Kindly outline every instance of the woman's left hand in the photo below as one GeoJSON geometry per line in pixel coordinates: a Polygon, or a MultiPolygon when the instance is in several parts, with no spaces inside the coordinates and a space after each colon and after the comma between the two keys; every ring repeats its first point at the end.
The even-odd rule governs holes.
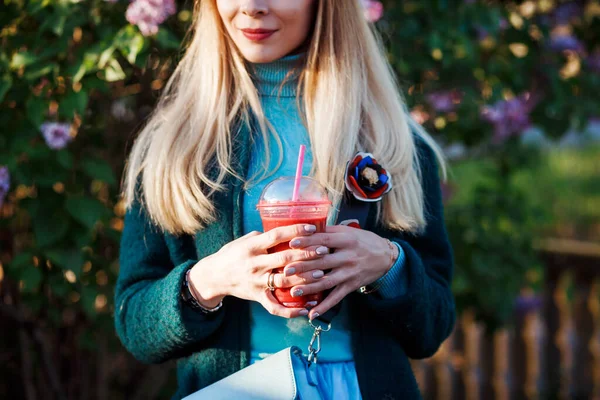
{"type": "Polygon", "coordinates": [[[323,314],[337,304],[348,294],[364,286],[374,282],[386,274],[393,265],[397,251],[389,246],[388,241],[372,232],[347,226],[327,226],[325,233],[316,233],[311,236],[294,238],[290,243],[290,248],[299,249],[316,246],[324,246],[334,252],[319,259],[295,262],[286,266],[283,275],[289,277],[301,275],[314,270],[323,271],[331,271],[316,282],[298,285],[291,287],[291,293],[298,296],[316,293],[326,290],[333,289],[323,301],[311,310],[309,316],[311,320],[323,314]]]}

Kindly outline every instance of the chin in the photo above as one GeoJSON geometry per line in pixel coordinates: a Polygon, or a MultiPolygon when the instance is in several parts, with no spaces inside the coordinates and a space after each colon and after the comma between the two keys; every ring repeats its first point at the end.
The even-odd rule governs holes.
{"type": "Polygon", "coordinates": [[[277,60],[285,56],[286,52],[274,51],[271,49],[265,48],[267,49],[254,49],[242,50],[241,52],[243,56],[248,62],[253,63],[269,63],[277,60]]]}

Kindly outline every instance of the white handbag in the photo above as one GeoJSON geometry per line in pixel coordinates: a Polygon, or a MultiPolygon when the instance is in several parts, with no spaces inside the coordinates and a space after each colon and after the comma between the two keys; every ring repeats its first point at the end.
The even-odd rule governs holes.
{"type": "Polygon", "coordinates": [[[313,375],[312,377],[310,368],[316,368],[316,365],[308,366],[308,362],[299,348],[294,346],[285,349],[237,372],[184,398],[184,400],[229,400],[233,399],[256,400],[294,400],[299,398],[299,387],[303,398],[318,400],[322,398],[313,375]]]}

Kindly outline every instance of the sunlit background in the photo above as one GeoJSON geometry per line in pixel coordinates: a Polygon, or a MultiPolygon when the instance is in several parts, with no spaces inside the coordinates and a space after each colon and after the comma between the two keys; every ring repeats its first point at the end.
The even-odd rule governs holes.
{"type": "MultiPolygon", "coordinates": [[[[413,118],[424,125],[444,148],[451,165],[449,181],[443,185],[447,223],[455,251],[456,269],[453,287],[460,313],[456,331],[433,358],[413,364],[426,399],[600,398],[600,53],[600,1],[484,1],[363,1],[366,18],[380,31],[413,118]]],[[[117,342],[112,322],[114,286],[118,272],[118,244],[125,210],[117,197],[124,160],[134,135],[154,105],[181,54],[180,45],[191,19],[191,3],[171,0],[95,1],[59,0],[4,0],[0,17],[0,375],[0,398],[31,399],[168,399],[175,388],[173,365],[144,366],[132,359],[117,342]]]]}

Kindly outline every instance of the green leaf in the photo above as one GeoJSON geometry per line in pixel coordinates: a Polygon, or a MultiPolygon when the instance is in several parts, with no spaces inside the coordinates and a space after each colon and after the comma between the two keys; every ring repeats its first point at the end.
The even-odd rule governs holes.
{"type": "Polygon", "coordinates": [[[72,91],[66,96],[62,99],[59,105],[59,114],[63,117],[68,119],[72,119],[76,112],[79,116],[83,116],[87,106],[88,100],[88,94],[85,90],[81,90],[77,92],[72,91]]]}
{"type": "Polygon", "coordinates": [[[86,66],[84,62],[82,62],[77,69],[72,78],[74,83],[78,83],[85,75],[87,71],[87,70],[86,66]]]}
{"type": "Polygon", "coordinates": [[[27,3],[27,12],[32,15],[37,13],[50,4],[52,2],[49,0],[32,0],[27,3]]]}
{"type": "Polygon", "coordinates": [[[10,66],[11,69],[18,69],[22,67],[26,67],[40,61],[40,57],[33,54],[27,51],[22,51],[24,52],[15,53],[11,61],[10,66]]]}
{"type": "Polygon", "coordinates": [[[44,121],[46,117],[46,112],[48,108],[48,103],[41,98],[37,97],[30,97],[26,102],[26,109],[27,117],[36,128],[39,128],[44,121]]]}
{"type": "Polygon", "coordinates": [[[22,271],[20,278],[24,283],[23,292],[29,292],[37,290],[42,281],[43,277],[42,271],[38,268],[32,265],[22,271]]]}
{"type": "Polygon", "coordinates": [[[98,294],[98,290],[94,287],[90,286],[84,286],[81,291],[81,304],[84,311],[90,318],[95,319],[98,315],[95,309],[95,301],[98,294]]]}
{"type": "Polygon", "coordinates": [[[112,59],[108,65],[105,69],[105,80],[109,82],[113,82],[123,80],[126,76],[120,64],[116,59],[112,59]]]}
{"type": "Polygon", "coordinates": [[[73,157],[71,153],[67,150],[66,149],[62,149],[56,153],[57,157],[57,160],[60,165],[66,169],[71,169],[73,165],[73,157]]]}
{"type": "Polygon", "coordinates": [[[70,284],[66,281],[62,275],[57,274],[53,274],[49,280],[49,284],[54,295],[60,298],[67,298],[70,291],[70,284]]]}
{"type": "Polygon", "coordinates": [[[111,61],[115,61],[112,57],[113,54],[115,49],[115,46],[111,46],[102,51],[102,52],[99,57],[98,62],[98,67],[102,69],[106,67],[110,60],[111,61]]]}
{"type": "Polygon", "coordinates": [[[145,38],[133,25],[127,25],[116,34],[113,44],[115,46],[120,50],[124,57],[128,60],[130,64],[135,65],[137,57],[147,43],[145,38]]]}
{"type": "Polygon", "coordinates": [[[78,249],[57,249],[55,250],[50,250],[44,253],[47,258],[62,269],[65,270],[69,270],[73,271],[78,279],[81,277],[82,269],[83,264],[85,260],[82,252],[78,249]]]}
{"type": "Polygon", "coordinates": [[[95,198],[79,196],[67,199],[66,208],[70,215],[76,220],[88,228],[93,229],[96,223],[108,214],[108,211],[102,203],[95,198]]]}
{"type": "Polygon", "coordinates": [[[36,215],[32,222],[34,232],[36,240],[36,245],[39,247],[47,247],[56,243],[63,239],[67,234],[69,227],[69,217],[63,212],[41,212],[36,215]]]}
{"type": "Polygon", "coordinates": [[[138,33],[128,41],[126,46],[121,47],[121,51],[130,64],[135,65],[136,61],[138,55],[144,47],[145,41],[144,36],[140,33],[138,33]]]}
{"type": "Polygon", "coordinates": [[[166,49],[174,50],[179,48],[181,44],[181,39],[177,37],[174,33],[164,27],[160,27],[158,32],[156,36],[156,40],[158,43],[161,48],[166,49]]]}
{"type": "Polygon", "coordinates": [[[31,81],[48,74],[59,69],[59,65],[55,63],[42,62],[36,65],[35,65],[30,68],[27,68],[27,72],[24,74],[24,78],[29,81],[31,81]]]}
{"type": "Polygon", "coordinates": [[[21,252],[13,258],[9,264],[8,270],[12,275],[17,277],[20,276],[21,271],[27,268],[34,268],[33,259],[33,254],[28,252],[21,252]]]}
{"type": "Polygon", "coordinates": [[[83,162],[82,166],[83,170],[90,178],[100,180],[112,185],[116,185],[116,179],[112,169],[110,165],[106,161],[98,159],[88,159],[83,162]]]}
{"type": "Polygon", "coordinates": [[[8,92],[12,86],[12,79],[10,75],[4,75],[0,80],[0,102],[2,102],[5,96],[8,92]]]}

